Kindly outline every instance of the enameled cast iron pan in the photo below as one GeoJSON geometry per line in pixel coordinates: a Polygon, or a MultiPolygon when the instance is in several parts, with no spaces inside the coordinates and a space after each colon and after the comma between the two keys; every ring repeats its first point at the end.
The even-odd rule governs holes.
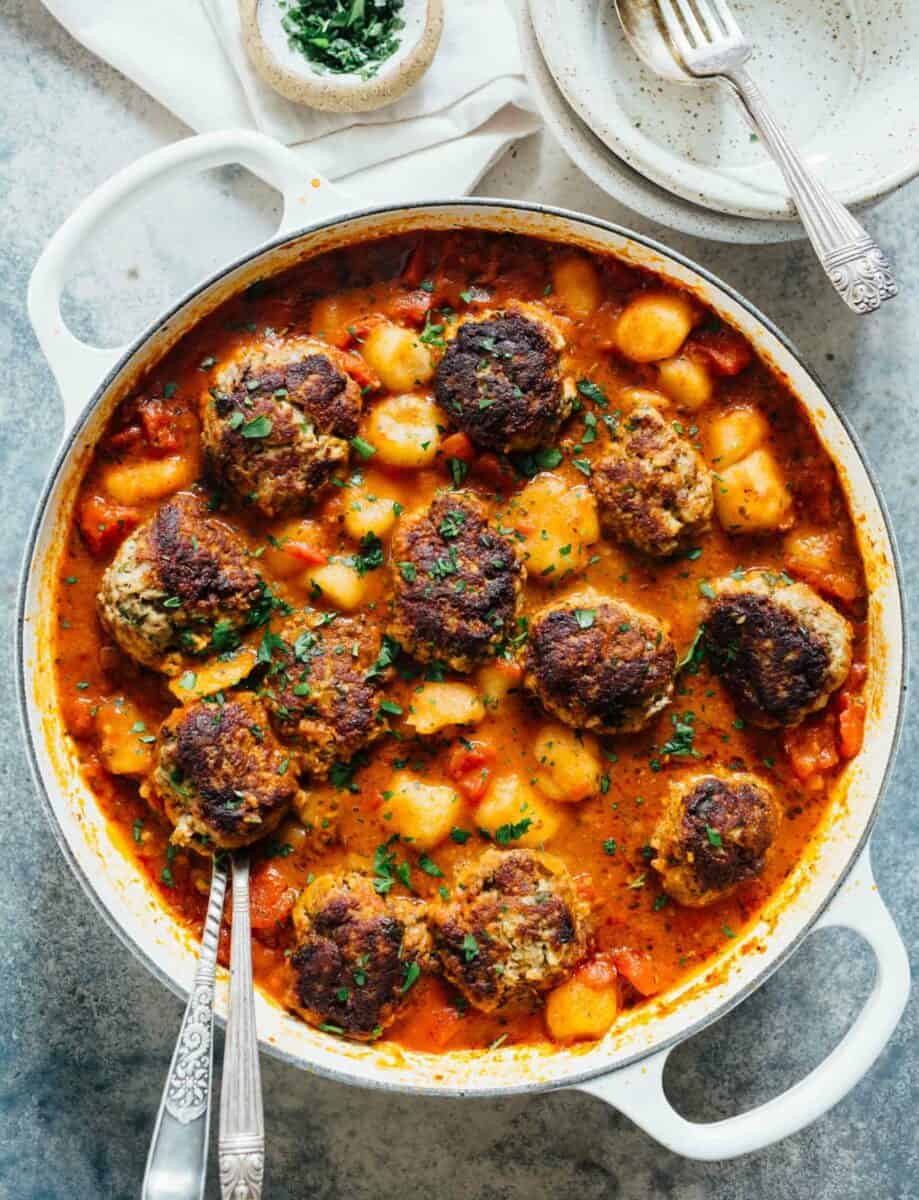
{"type": "MultiPolygon", "coordinates": [[[[203,316],[254,280],[275,274],[316,253],[385,234],[422,229],[466,228],[514,231],[615,255],[673,279],[738,327],[797,393],[839,470],[856,522],[870,590],[869,717],[864,749],[847,769],[810,851],[749,932],[728,945],[718,963],[624,1017],[599,1044],[577,1048],[517,1047],[429,1056],[389,1046],[348,1043],[322,1034],[258,996],[258,1024],[264,1048],[292,1064],[344,1082],[421,1094],[477,1097],[570,1087],[593,1093],[629,1116],[659,1141],[689,1158],[726,1159],[770,1144],[807,1124],[843,1097],[875,1061],[899,1021],[910,988],[907,953],[871,878],[868,838],[897,742],[906,657],[903,604],[895,548],[881,497],[849,429],[793,347],[748,302],[697,266],[663,246],[597,219],[531,204],[460,199],[354,211],[324,180],[305,178],[303,164],[292,152],[259,134],[232,131],[189,139],[152,154],[122,172],[87,200],[51,240],[34,270],[29,293],[30,318],[63,394],[66,432],[38,508],[27,551],[19,595],[17,653],[20,702],[33,771],[57,840],[86,891],[131,952],[176,993],[185,994],[193,976],[195,945],[111,841],[102,814],[79,774],[55,699],[52,656],[52,580],[82,470],[110,414],[145,371],[203,316]],[[129,346],[114,351],[87,347],[66,330],[60,312],[60,294],[69,260],[93,228],[155,182],[230,163],[240,163],[277,188],[284,196],[284,215],[277,237],[195,288],[129,346]],[[661,1082],[669,1050],[740,1002],[801,945],[810,931],[829,926],[852,928],[871,945],[878,963],[874,990],[850,1031],[820,1066],[785,1094],[741,1116],[708,1125],[687,1122],[669,1106],[661,1082]]],[[[226,975],[218,985],[218,1012],[226,1013],[226,975]]]]}

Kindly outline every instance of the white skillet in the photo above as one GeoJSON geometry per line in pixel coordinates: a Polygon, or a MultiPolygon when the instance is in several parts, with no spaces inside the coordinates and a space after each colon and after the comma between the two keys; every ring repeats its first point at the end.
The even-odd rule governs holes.
{"type": "MultiPolygon", "coordinates": [[[[521,1047],[430,1056],[383,1045],[355,1045],[323,1034],[293,1018],[260,994],[256,1003],[262,1046],[289,1063],[346,1083],[428,1096],[497,1096],[575,1086],[618,1108],[670,1149],[693,1159],[725,1159],[767,1146],[808,1124],[847,1094],[878,1057],[900,1018],[909,990],[906,950],[872,880],[867,844],[898,736],[905,660],[905,634],[896,556],[882,502],[846,425],[788,342],[742,298],[704,271],[662,246],[596,219],[531,205],[459,198],[343,214],[347,203],[324,180],[305,178],[300,159],[262,135],[240,131],[206,135],[170,145],[126,169],[87,199],[51,240],[32,273],[29,314],[63,396],[67,432],[37,509],[21,580],[16,641],[18,684],[24,728],[37,789],[62,852],[97,908],[133,954],[177,994],[184,995],[192,981],[196,948],[126,857],[113,847],[103,816],[79,775],[53,692],[51,588],[57,559],[82,471],[112,410],[145,370],[205,314],[257,278],[288,268],[311,254],[380,234],[426,228],[472,228],[515,231],[618,254],[684,285],[738,326],[786,377],[812,415],[817,431],[836,460],[854,512],[870,585],[871,662],[868,730],[864,750],[850,766],[811,851],[752,928],[727,945],[721,958],[703,973],[628,1015],[597,1045],[567,1049],[521,1047]],[[236,161],[280,190],[285,212],[276,239],[197,286],[129,346],[110,351],[86,346],[66,330],[59,301],[69,262],[91,231],[156,182],[236,161]],[[851,928],[869,943],[878,961],[874,990],[846,1036],[819,1066],[785,1094],[738,1117],[706,1125],[686,1121],[669,1105],[661,1081],[671,1048],[717,1019],[763,982],[817,927],[851,928]]],[[[226,1014],[226,978],[218,980],[218,1013],[226,1014]]]]}

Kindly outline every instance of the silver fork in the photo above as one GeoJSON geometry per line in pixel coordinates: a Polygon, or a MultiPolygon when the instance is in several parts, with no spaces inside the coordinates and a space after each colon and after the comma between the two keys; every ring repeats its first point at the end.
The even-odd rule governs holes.
{"type": "Polygon", "coordinates": [[[725,0],[656,0],[674,50],[688,72],[695,77],[724,79],[730,84],[782,172],[802,222],[821,263],[837,292],[853,311],[862,314],[870,313],[897,294],[898,288],[885,255],[861,225],[810,170],[774,116],[758,86],[743,66],[753,51],[725,0]]]}

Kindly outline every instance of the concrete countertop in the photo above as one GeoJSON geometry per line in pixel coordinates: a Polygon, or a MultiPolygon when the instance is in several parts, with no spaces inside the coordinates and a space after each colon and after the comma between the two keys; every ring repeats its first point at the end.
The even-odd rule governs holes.
{"type": "MultiPolygon", "coordinates": [[[[408,1195],[469,1200],[607,1199],[763,1200],[915,1200],[919,1195],[919,1148],[916,1137],[919,1002],[913,999],[894,1039],[866,1079],[829,1115],[783,1144],[734,1163],[704,1165],[679,1160],[598,1101],[572,1093],[475,1103],[411,1099],[349,1090],[263,1058],[270,1196],[396,1200],[408,1195]]],[[[182,1007],[127,954],[83,895],[49,836],[24,760],[9,661],[0,683],[0,1131],[0,1200],[91,1200],[137,1196],[152,1123],[182,1007]]],[[[0,15],[0,457],[0,596],[8,645],[22,542],[61,426],[60,400],[26,319],[24,299],[29,273],[43,243],[86,194],[124,164],[188,131],[126,80],[75,44],[36,0],[6,0],[0,15]]],[[[728,247],[668,233],[623,210],[581,176],[546,135],[522,143],[483,182],[482,193],[542,200],[591,212],[653,233],[707,266],[747,295],[801,347],[859,432],[885,490],[909,581],[919,570],[919,336],[919,184],[908,187],[870,214],[866,221],[896,265],[903,294],[868,321],[849,315],[833,297],[806,247],[728,247]]],[[[817,936],[748,1002],[672,1056],[666,1079],[673,1100],[690,1119],[723,1118],[775,1095],[821,1060],[849,1024],[871,988],[871,954],[854,936],[829,932],[817,936]]],[[[278,211],[274,194],[239,171],[226,170],[155,195],[89,245],[70,286],[66,310],[77,332],[117,345],[198,276],[270,232],[278,211]]],[[[919,825],[913,813],[919,734],[908,718],[899,760],[878,821],[872,855],[878,883],[914,956],[919,938],[919,825]]]]}

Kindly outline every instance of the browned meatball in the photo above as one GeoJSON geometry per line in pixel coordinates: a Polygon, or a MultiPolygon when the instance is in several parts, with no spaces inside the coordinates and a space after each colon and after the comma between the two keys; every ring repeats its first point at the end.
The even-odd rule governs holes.
{"type": "Polygon", "coordinates": [[[431,905],[427,916],[435,954],[445,975],[473,1006],[487,1012],[505,1008],[534,1007],[541,995],[561,982],[585,955],[590,938],[589,906],[578,894],[567,868],[555,857],[534,850],[489,851],[457,874],[452,900],[431,905]]]}
{"type": "Polygon", "coordinates": [[[760,875],[776,835],[781,817],[779,806],[769,787],[752,775],[738,774],[723,778],[712,774],[671,783],[669,798],[649,843],[658,853],[651,864],[660,875],[664,889],[678,903],[691,907],[702,907],[729,896],[739,885],[760,875]]]}
{"type": "Polygon", "coordinates": [[[370,880],[355,872],[339,876],[322,876],[307,888],[294,908],[295,948],[288,960],[289,979],[288,1004],[310,1023],[357,1040],[369,1040],[378,1036],[395,1018],[420,971],[427,963],[429,939],[423,921],[423,905],[410,900],[385,898],[376,892],[370,880]]]}
{"type": "Polygon", "coordinates": [[[471,492],[449,492],[437,496],[426,512],[401,522],[391,543],[394,580],[392,635],[412,654],[423,661],[439,660],[457,671],[468,671],[495,654],[499,645],[514,636],[525,575],[525,570],[513,541],[497,532],[489,523],[486,506],[471,492]]]}
{"type": "Polygon", "coordinates": [[[593,465],[591,485],[597,498],[602,527],[609,537],[628,543],[648,555],[659,557],[672,555],[709,527],[713,509],[712,477],[700,455],[652,405],[640,405],[622,420],[605,456],[593,465]]]}
{"type": "Polygon", "coordinates": [[[610,734],[635,731],[646,726],[671,700],[676,662],[675,648],[663,623],[625,603],[589,592],[547,605],[531,619],[524,664],[524,682],[550,713],[573,727],[610,734]]]}
{"type": "Polygon", "coordinates": [[[387,726],[379,718],[379,688],[386,674],[373,669],[380,653],[381,639],[375,625],[339,615],[330,621],[327,614],[309,610],[287,620],[279,633],[266,635],[264,656],[271,655],[260,693],[279,737],[297,749],[299,766],[317,778],[325,777],[334,761],[345,761],[382,734],[387,726]]]}
{"type": "Polygon", "coordinates": [[[249,564],[245,545],[225,523],[207,515],[197,500],[190,494],[179,494],[159,507],[155,515],[124,541],[103,577],[97,602],[100,620],[126,653],[144,665],[174,676],[184,670],[184,657],[210,650],[215,626],[219,624],[225,646],[227,639],[262,615],[268,600],[264,584],[249,564]]]}
{"type": "Polygon", "coordinates": [[[561,378],[560,355],[565,343],[548,313],[543,314],[533,306],[517,309],[487,313],[477,319],[463,322],[449,343],[437,369],[435,386],[438,404],[479,447],[499,452],[531,450],[551,439],[572,410],[572,387],[561,378]]]}
{"type": "Polygon", "coordinates": [[[849,622],[807,585],[763,571],[740,573],[718,582],[705,626],[705,645],[710,663],[730,692],[743,716],[750,722],[766,728],[799,725],[807,715],[824,708],[833,692],[843,684],[851,667],[852,632],[849,622]]]}
{"type": "Polygon", "coordinates": [[[171,841],[199,849],[230,849],[250,844],[275,829],[300,791],[288,752],[276,740],[262,704],[250,693],[235,693],[222,703],[201,701],[175,711],[161,726],[155,769],[145,789],[163,804],[167,816],[176,828],[171,841]]]}
{"type": "Polygon", "coordinates": [[[221,369],[203,407],[203,443],[211,470],[218,479],[268,516],[303,511],[330,478],[336,467],[348,461],[351,439],[356,435],[361,409],[361,388],[347,371],[347,360],[342,352],[315,339],[295,338],[283,342],[269,341],[221,369]]]}

